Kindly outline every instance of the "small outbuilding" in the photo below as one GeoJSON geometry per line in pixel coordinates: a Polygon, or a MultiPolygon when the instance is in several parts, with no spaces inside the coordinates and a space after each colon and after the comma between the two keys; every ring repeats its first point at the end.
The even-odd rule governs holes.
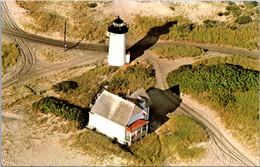
{"type": "Polygon", "coordinates": [[[122,144],[130,144],[148,134],[149,113],[152,102],[148,95],[143,88],[138,90],[129,96],[124,99],[105,90],[99,96],[91,110],[89,116],[89,127],[97,128],[96,130],[112,138],[117,138],[118,142],[122,144]]]}

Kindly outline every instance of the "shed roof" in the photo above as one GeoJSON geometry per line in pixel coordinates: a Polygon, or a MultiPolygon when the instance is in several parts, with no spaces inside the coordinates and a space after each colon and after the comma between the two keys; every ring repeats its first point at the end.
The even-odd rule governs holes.
{"type": "Polygon", "coordinates": [[[91,111],[92,112],[110,120],[116,123],[125,127],[132,116],[142,111],[142,109],[137,106],[133,103],[120,97],[109,92],[105,90],[104,90],[96,101],[91,111]]]}
{"type": "Polygon", "coordinates": [[[143,98],[146,102],[146,107],[148,107],[152,105],[153,104],[149,96],[144,89],[145,88],[141,88],[137,90],[128,97],[128,99],[134,102],[135,103],[138,101],[136,100],[140,98],[139,97],[143,98]]]}

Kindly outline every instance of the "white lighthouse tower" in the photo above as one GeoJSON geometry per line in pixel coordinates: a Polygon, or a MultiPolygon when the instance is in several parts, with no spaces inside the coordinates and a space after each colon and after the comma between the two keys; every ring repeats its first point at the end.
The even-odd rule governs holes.
{"type": "Polygon", "coordinates": [[[129,63],[130,59],[130,54],[126,55],[126,33],[128,32],[128,28],[124,22],[124,21],[119,18],[119,15],[118,18],[113,21],[112,25],[111,25],[108,27],[107,36],[110,37],[109,44],[108,60],[108,64],[115,66],[121,66],[125,64],[125,63],[129,63]]]}

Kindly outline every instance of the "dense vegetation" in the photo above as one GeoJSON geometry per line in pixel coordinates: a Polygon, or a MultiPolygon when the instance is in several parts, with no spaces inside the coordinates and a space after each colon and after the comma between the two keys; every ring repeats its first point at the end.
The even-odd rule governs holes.
{"type": "Polygon", "coordinates": [[[2,49],[1,53],[2,57],[2,71],[3,71],[8,68],[14,65],[16,65],[20,57],[20,54],[18,49],[16,45],[14,44],[3,44],[2,42],[2,49]]]}
{"type": "Polygon", "coordinates": [[[225,123],[226,127],[232,129],[244,139],[246,138],[248,143],[252,143],[256,144],[258,143],[257,139],[259,135],[258,131],[259,127],[258,121],[259,121],[258,115],[259,105],[256,99],[258,95],[259,72],[257,71],[245,69],[240,66],[238,66],[227,64],[219,64],[217,65],[212,65],[204,66],[200,65],[194,66],[189,65],[183,66],[176,70],[171,72],[167,77],[167,81],[170,87],[172,86],[179,85],[181,92],[193,95],[200,101],[209,104],[216,109],[222,121],[225,123]],[[239,102],[244,101],[243,104],[239,102]],[[250,110],[244,108],[250,108],[250,110]]]}
{"type": "Polygon", "coordinates": [[[44,113],[53,113],[54,115],[61,116],[67,119],[68,120],[72,121],[77,128],[84,128],[88,120],[88,115],[87,111],[83,110],[83,109],[76,106],[64,100],[59,99],[55,97],[47,97],[39,100],[38,102],[34,103],[33,104],[33,109],[34,111],[38,111],[44,113]]]}
{"type": "Polygon", "coordinates": [[[195,65],[211,65],[224,64],[224,63],[236,65],[240,66],[246,69],[250,69],[252,70],[259,71],[259,60],[244,56],[240,55],[231,55],[227,56],[221,56],[209,58],[199,60],[193,63],[195,65]]]}
{"type": "Polygon", "coordinates": [[[60,92],[64,92],[66,93],[73,90],[77,88],[78,85],[77,82],[73,81],[65,81],[58,83],[52,86],[52,89],[57,92],[62,91],[60,92]]]}
{"type": "Polygon", "coordinates": [[[173,60],[177,58],[190,57],[194,57],[199,56],[205,54],[205,51],[202,49],[196,47],[184,46],[167,46],[163,47],[157,47],[153,49],[154,53],[161,57],[159,58],[164,58],[169,60],[173,60]]]}
{"type": "Polygon", "coordinates": [[[236,23],[241,24],[247,24],[253,21],[252,20],[249,16],[242,16],[238,17],[235,21],[236,23]]]}
{"type": "Polygon", "coordinates": [[[162,127],[159,133],[159,135],[155,133],[150,133],[145,137],[136,142],[128,148],[117,144],[113,144],[111,139],[101,134],[88,130],[82,133],[73,136],[73,146],[80,148],[86,152],[93,155],[98,156],[101,158],[106,158],[103,156],[108,156],[112,154],[118,156],[127,160],[129,165],[154,165],[159,166],[166,165],[164,161],[166,159],[170,161],[174,159],[179,158],[183,160],[190,160],[194,158],[199,158],[205,153],[205,149],[201,147],[196,146],[196,144],[208,141],[208,136],[200,124],[193,119],[187,116],[179,115],[175,115],[164,125],[162,127]]]}

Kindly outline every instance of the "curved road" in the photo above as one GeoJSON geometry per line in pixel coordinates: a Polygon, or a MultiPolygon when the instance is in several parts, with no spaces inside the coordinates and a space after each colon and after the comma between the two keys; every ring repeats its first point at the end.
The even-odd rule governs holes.
{"type": "MultiPolygon", "coordinates": [[[[7,6],[5,1],[2,1],[2,33],[10,37],[18,44],[21,55],[21,62],[14,73],[2,83],[2,88],[4,88],[21,81],[32,76],[38,75],[53,71],[64,69],[78,65],[77,63],[84,64],[84,61],[94,62],[98,59],[105,58],[108,47],[107,45],[89,44],[84,44],[82,43],[78,46],[82,49],[98,51],[99,53],[94,57],[85,57],[79,58],[76,62],[72,63],[68,62],[56,64],[47,64],[40,61],[30,47],[30,42],[39,43],[63,47],[63,41],[46,38],[24,32],[14,21],[7,6]]],[[[233,145],[223,132],[213,122],[203,115],[182,103],[181,104],[178,109],[185,113],[187,113],[201,121],[206,128],[216,146],[226,160],[229,159],[229,165],[256,166],[258,163],[251,160],[233,145]]],[[[213,45],[193,44],[189,44],[181,42],[158,42],[152,47],[159,46],[173,45],[188,46],[195,46],[212,51],[230,54],[240,54],[253,57],[258,59],[258,52],[251,52],[244,49],[221,47],[213,45]]],[[[148,51],[146,51],[142,57],[149,60],[154,65],[156,72],[157,87],[164,90],[168,88],[168,84],[166,82],[166,76],[169,72],[166,67],[161,61],[148,51]]],[[[180,99],[169,91],[164,93],[166,98],[170,99],[173,103],[177,105],[180,103],[180,99]]],[[[73,46],[74,42],[68,42],[68,47],[73,46]]],[[[222,160],[221,160],[224,164],[228,164],[222,160]]]]}

